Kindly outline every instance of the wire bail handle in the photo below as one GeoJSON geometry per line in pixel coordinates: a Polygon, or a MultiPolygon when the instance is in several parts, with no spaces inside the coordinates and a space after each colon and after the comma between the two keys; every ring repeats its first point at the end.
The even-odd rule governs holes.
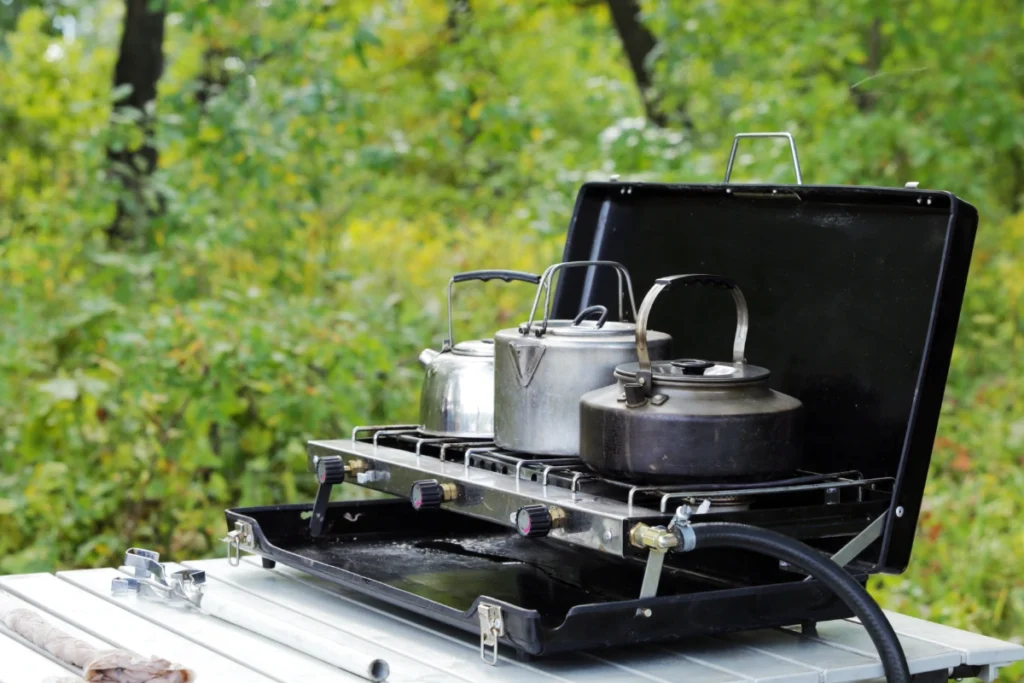
{"type": "Polygon", "coordinates": [[[493,279],[499,279],[505,282],[520,281],[535,284],[540,284],[540,275],[518,271],[504,270],[480,270],[455,274],[449,281],[447,290],[448,322],[448,335],[442,345],[442,351],[450,351],[455,345],[453,333],[452,296],[453,284],[472,280],[487,281],[493,279]]]}
{"type": "Polygon", "coordinates": [[[658,278],[645,296],[638,313],[636,323],[636,348],[639,361],[636,382],[641,388],[645,396],[650,397],[652,393],[652,368],[647,339],[648,324],[649,316],[655,300],[664,291],[675,285],[703,285],[730,290],[736,307],[737,321],[733,344],[733,362],[738,365],[745,363],[745,347],[749,326],[749,311],[743,294],[732,278],[708,274],[682,274],[658,278]]]}
{"type": "Polygon", "coordinates": [[[628,296],[631,313],[635,320],[637,313],[630,276],[626,267],[617,262],[604,260],[558,262],[548,267],[541,276],[537,292],[529,316],[527,323],[519,328],[520,333],[526,336],[532,331],[536,336],[541,337],[546,333],[550,317],[551,284],[555,273],[560,270],[569,268],[598,266],[615,268],[618,279],[618,296],[619,320],[625,320],[623,309],[623,283],[625,283],[625,292],[628,296]],[[545,294],[544,309],[544,316],[539,326],[533,330],[535,319],[542,294],[545,294]]]}

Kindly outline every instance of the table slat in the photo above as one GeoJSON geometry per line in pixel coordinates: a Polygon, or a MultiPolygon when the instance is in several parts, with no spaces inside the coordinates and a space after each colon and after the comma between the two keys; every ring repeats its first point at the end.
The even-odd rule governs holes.
{"type": "Polygon", "coordinates": [[[72,675],[68,670],[64,668],[9,636],[5,630],[0,630],[0,683],[39,683],[47,676],[68,676],[72,675]]]}
{"type": "Polygon", "coordinates": [[[50,614],[117,647],[143,655],[156,655],[187,666],[208,681],[239,683],[269,683],[272,679],[149,621],[141,618],[68,582],[49,574],[25,575],[0,577],[0,587],[32,604],[46,616],[50,614]]]}

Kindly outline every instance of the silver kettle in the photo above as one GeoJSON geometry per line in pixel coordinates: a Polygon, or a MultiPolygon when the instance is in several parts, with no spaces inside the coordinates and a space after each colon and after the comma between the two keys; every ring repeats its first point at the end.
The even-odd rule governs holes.
{"type": "Polygon", "coordinates": [[[497,279],[507,282],[515,280],[538,285],[541,276],[524,272],[500,270],[482,270],[455,274],[449,282],[447,292],[448,316],[448,335],[439,351],[427,349],[420,353],[419,360],[426,370],[420,397],[420,431],[430,436],[492,439],[494,430],[494,339],[481,339],[454,343],[452,317],[452,287],[456,283],[474,280],[485,281],[497,279]]]}

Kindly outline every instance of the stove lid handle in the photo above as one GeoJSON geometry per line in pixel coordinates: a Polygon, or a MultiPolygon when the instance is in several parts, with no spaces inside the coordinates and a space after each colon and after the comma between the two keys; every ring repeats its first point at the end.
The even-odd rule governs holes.
{"type": "Polygon", "coordinates": [[[639,363],[636,380],[648,398],[652,393],[652,380],[651,363],[647,339],[648,320],[656,298],[664,291],[674,286],[701,285],[730,290],[736,307],[737,321],[733,344],[733,362],[739,365],[745,363],[745,347],[749,326],[749,311],[743,294],[732,278],[709,274],[683,274],[658,278],[643,300],[637,315],[636,324],[636,347],[639,363]]]}
{"type": "Polygon", "coordinates": [[[783,138],[788,140],[795,172],[797,185],[803,185],[802,176],[800,164],[794,139],[792,135],[788,132],[753,132],[749,133],[742,133],[735,135],[728,161],[724,179],[724,184],[729,184],[733,168],[739,142],[741,138],[783,138]]]}

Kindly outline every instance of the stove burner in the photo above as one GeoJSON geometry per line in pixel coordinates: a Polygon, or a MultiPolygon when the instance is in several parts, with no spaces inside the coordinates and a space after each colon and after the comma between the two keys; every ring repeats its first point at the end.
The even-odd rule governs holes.
{"type": "Polygon", "coordinates": [[[665,485],[646,485],[604,477],[587,468],[578,457],[552,456],[522,453],[501,449],[492,441],[426,435],[418,430],[416,425],[357,426],[352,432],[352,439],[380,446],[387,446],[411,452],[420,457],[434,457],[444,462],[461,463],[467,476],[474,469],[569,490],[576,493],[625,502],[629,508],[653,508],[664,514],[670,514],[680,505],[685,503],[697,508],[705,499],[711,502],[709,513],[719,513],[749,511],[765,498],[787,494],[820,495],[818,504],[833,504],[848,500],[859,502],[866,500],[866,492],[885,488],[892,482],[891,478],[866,479],[855,470],[826,473],[818,473],[800,470],[788,478],[757,481],[717,482],[696,481],[665,485]]]}

